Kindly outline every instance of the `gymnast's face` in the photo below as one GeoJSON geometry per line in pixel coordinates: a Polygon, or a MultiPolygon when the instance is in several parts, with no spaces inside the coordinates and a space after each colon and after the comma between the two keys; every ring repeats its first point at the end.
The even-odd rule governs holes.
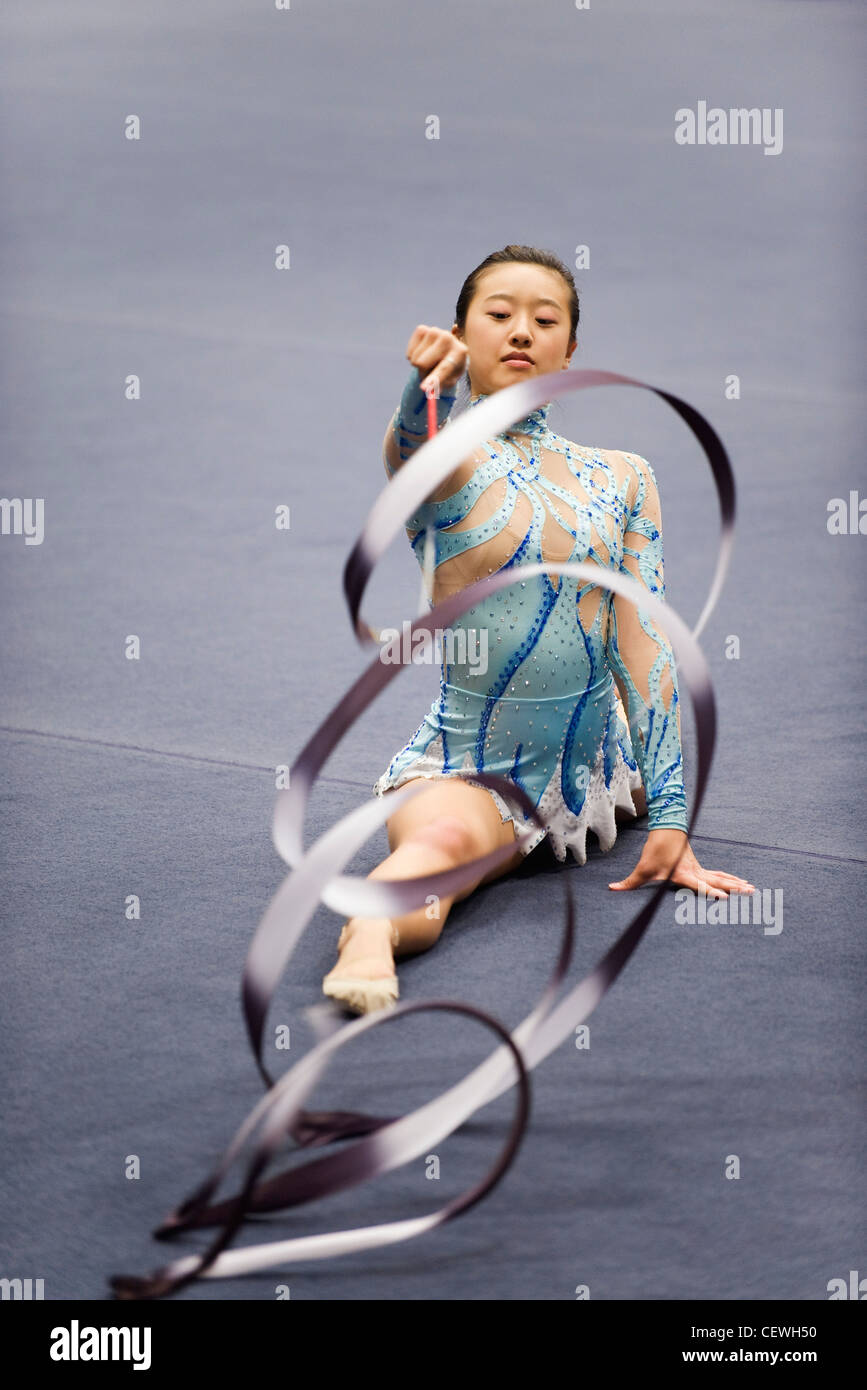
{"type": "Polygon", "coordinates": [[[467,311],[464,333],[460,333],[455,323],[451,331],[465,343],[469,354],[468,368],[471,394],[491,394],[528,376],[536,376],[567,368],[577,341],[570,337],[569,292],[561,276],[550,269],[533,264],[510,262],[488,268],[478,277],[477,288],[467,311]],[[530,359],[529,363],[506,360],[512,353],[521,353],[530,359]]]}

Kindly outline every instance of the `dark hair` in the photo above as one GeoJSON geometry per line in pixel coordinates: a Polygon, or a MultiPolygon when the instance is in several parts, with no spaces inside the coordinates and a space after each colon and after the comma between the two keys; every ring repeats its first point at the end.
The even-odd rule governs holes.
{"type": "Polygon", "coordinates": [[[514,262],[535,264],[554,271],[562,277],[569,291],[570,329],[570,341],[576,338],[579,319],[579,298],[573,277],[567,266],[552,252],[525,245],[511,244],[489,255],[472,271],[463,284],[456,304],[454,320],[460,332],[464,333],[467,311],[476,292],[479,277],[488,267],[505,263],[514,262]]]}

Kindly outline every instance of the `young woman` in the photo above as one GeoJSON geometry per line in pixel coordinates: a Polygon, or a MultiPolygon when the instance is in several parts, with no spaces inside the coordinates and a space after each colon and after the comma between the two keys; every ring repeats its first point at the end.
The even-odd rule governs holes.
{"type": "MultiPolygon", "coordinates": [[[[547,826],[501,866],[439,903],[436,917],[424,906],[396,920],[351,918],[340,933],[337,964],[323,980],[323,992],[359,1013],[393,1005],[399,993],[393,955],[426,950],[438,940],[452,903],[512,869],[546,837],[561,861],[569,849],[578,863],[586,862],[586,831],[592,828],[606,852],[616,840],[616,821],[647,813],[649,832],[636,869],[610,889],[629,890],[670,875],[673,883],[721,897],[755,888],[728,872],[702,869],[688,843],[676,669],[670,644],[643,611],[607,590],[554,573],[515,583],[467,610],[458,623],[467,637],[467,661],[443,660],[440,694],[409,743],[397,753],[372,790],[380,796],[420,776],[429,786],[387,820],[390,854],[369,877],[395,880],[445,870],[515,842],[515,824],[525,825],[523,812],[508,799],[455,773],[494,772],[513,780],[531,797],[547,826]]],[[[664,599],[661,511],[655,475],[647,459],[617,450],[576,446],[551,428],[548,402],[475,451],[428,497],[406,527],[420,564],[428,528],[437,537],[432,604],[507,566],[553,561],[589,562],[624,572],[664,599]]],[[[452,331],[418,324],[406,345],[411,375],[385,435],[383,457],[390,477],[426,439],[426,391],[438,392],[437,421],[442,426],[455,400],[452,390],[467,369],[472,406],[522,377],[568,369],[575,347],[580,305],[571,272],[554,255],[534,247],[510,246],[487,257],[468,277],[458,299],[452,331]]]]}

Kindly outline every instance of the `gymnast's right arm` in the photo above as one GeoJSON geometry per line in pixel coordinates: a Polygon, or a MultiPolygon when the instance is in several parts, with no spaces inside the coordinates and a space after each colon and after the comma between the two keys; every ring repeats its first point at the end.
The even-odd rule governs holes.
{"type": "Polygon", "coordinates": [[[397,470],[427,438],[427,397],[424,386],[434,387],[438,397],[436,405],[438,430],[443,425],[456,399],[453,390],[464,371],[467,359],[467,350],[462,341],[446,330],[421,324],[415,328],[407,345],[406,354],[412,368],[398,407],[389,423],[383,445],[383,461],[390,478],[397,470]]]}
{"type": "MultiPolygon", "coordinates": [[[[419,383],[422,373],[418,368],[412,367],[399,404],[390,421],[383,444],[383,461],[390,478],[427,439],[427,398],[419,383]]],[[[438,429],[444,424],[456,399],[455,395],[442,392],[436,403],[438,429]]]]}

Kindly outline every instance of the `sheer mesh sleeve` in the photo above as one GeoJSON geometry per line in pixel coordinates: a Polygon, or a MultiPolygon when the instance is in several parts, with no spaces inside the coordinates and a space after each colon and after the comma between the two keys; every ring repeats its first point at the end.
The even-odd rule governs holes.
{"type": "MultiPolygon", "coordinates": [[[[688,821],[684,783],[679,712],[679,694],[674,654],[666,636],[655,627],[646,609],[636,607],[620,595],[610,595],[611,623],[606,643],[606,654],[626,705],[634,754],[644,781],[650,829],[666,827],[686,830],[688,821]]],[[[626,522],[621,570],[663,601],[665,597],[661,511],[655,475],[648,461],[635,454],[623,454],[638,478],[636,495],[626,522]]]]}
{"type": "MultiPolygon", "coordinates": [[[[395,472],[427,438],[427,398],[425,392],[420,388],[421,372],[417,367],[412,367],[399,404],[391,420],[384,443],[383,458],[386,470],[391,478],[395,472]]],[[[441,427],[447,418],[456,399],[456,394],[443,392],[437,400],[437,429],[441,427]]]]}

